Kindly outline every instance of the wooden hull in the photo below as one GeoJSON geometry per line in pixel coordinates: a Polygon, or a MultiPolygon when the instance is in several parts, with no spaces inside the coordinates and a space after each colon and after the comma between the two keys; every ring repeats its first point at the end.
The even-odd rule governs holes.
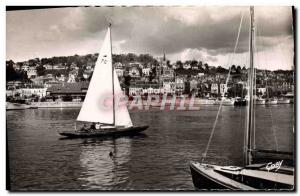
{"type": "Polygon", "coordinates": [[[253,188],[240,183],[233,180],[214,171],[214,169],[215,169],[213,165],[204,164],[200,164],[195,162],[191,162],[193,163],[190,163],[190,168],[192,176],[193,183],[196,190],[201,190],[205,191],[210,190],[210,191],[217,190],[215,191],[234,190],[246,190],[251,191],[256,189],[253,188]]]}
{"type": "Polygon", "coordinates": [[[224,184],[213,179],[208,176],[210,175],[204,175],[206,174],[202,172],[192,164],[190,164],[190,167],[192,178],[193,183],[196,190],[204,190],[202,191],[209,190],[230,190],[230,188],[226,187],[225,184],[224,184]]]}
{"type": "Polygon", "coordinates": [[[294,170],[285,168],[275,172],[270,171],[266,170],[266,164],[258,164],[250,165],[245,167],[225,166],[221,166],[192,162],[190,165],[193,183],[197,190],[229,190],[252,191],[258,190],[271,191],[294,191],[294,170]]]}
{"type": "Polygon", "coordinates": [[[135,127],[121,128],[117,128],[119,127],[106,129],[97,130],[89,132],[74,131],[72,132],[59,132],[60,135],[65,136],[69,138],[81,138],[100,137],[113,137],[126,136],[130,136],[135,135],[147,129],[149,127],[147,126],[133,126],[135,127]]]}

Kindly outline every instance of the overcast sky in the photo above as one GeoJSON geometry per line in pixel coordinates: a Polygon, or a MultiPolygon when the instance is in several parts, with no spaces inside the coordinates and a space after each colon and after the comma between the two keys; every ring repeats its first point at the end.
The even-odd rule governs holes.
{"type": "MultiPolygon", "coordinates": [[[[77,54],[81,55],[99,52],[109,21],[113,24],[112,28],[113,50],[114,54],[134,52],[138,54],[143,53],[148,53],[156,57],[161,56],[166,53],[167,58],[173,62],[177,60],[201,60],[215,66],[233,64],[248,65],[249,59],[249,7],[222,7],[215,7],[86,7],[64,8],[17,11],[8,11],[6,16],[7,24],[6,29],[7,60],[21,61],[36,58],[72,55],[77,54]],[[244,16],[236,55],[232,55],[242,14],[244,16]],[[230,62],[228,57],[232,57],[230,62]]],[[[293,55],[292,11],[291,7],[255,7],[255,19],[257,31],[256,43],[257,47],[256,64],[259,68],[276,69],[291,69],[293,62],[293,55]]]]}

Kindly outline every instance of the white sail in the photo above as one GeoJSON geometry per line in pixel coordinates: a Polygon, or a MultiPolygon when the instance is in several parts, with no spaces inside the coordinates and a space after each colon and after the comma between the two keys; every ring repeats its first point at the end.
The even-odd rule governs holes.
{"type": "Polygon", "coordinates": [[[116,73],[114,69],[114,80],[115,98],[116,99],[115,106],[116,104],[115,111],[115,125],[118,126],[122,126],[129,127],[133,126],[132,123],[127,107],[126,103],[121,101],[124,96],[123,92],[121,89],[119,81],[116,73]]]}
{"type": "Polygon", "coordinates": [[[111,47],[110,28],[108,28],[102,47],[99,54],[89,86],[84,102],[82,105],[80,112],[77,118],[78,121],[95,122],[99,122],[107,124],[113,124],[113,107],[105,107],[103,99],[110,96],[112,99],[112,87],[113,89],[112,80],[112,62],[111,47]]]}
{"type": "Polygon", "coordinates": [[[119,104],[119,100],[121,99],[123,95],[117,75],[114,70],[114,86],[112,83],[113,79],[112,72],[112,64],[110,28],[108,28],[103,44],[98,57],[85,99],[79,114],[77,118],[78,121],[95,122],[99,122],[105,124],[111,124],[115,123],[114,126],[124,126],[128,127],[132,126],[132,122],[126,105],[119,104]],[[113,99],[115,99],[115,109],[113,106],[113,99]],[[113,97],[113,87],[114,91],[115,97],[113,97]],[[114,108],[115,110],[115,115],[114,112],[114,108]]]}

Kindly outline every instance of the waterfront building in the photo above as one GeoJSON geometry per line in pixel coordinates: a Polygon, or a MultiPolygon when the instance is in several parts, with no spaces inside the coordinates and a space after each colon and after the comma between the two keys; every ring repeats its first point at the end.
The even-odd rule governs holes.
{"type": "Polygon", "coordinates": [[[197,91],[198,90],[198,86],[196,85],[198,85],[198,81],[194,78],[193,77],[190,81],[190,91],[197,91]]]}
{"type": "Polygon", "coordinates": [[[221,96],[225,96],[225,95],[228,91],[228,87],[225,83],[221,83],[220,86],[220,92],[221,96]]]}
{"type": "Polygon", "coordinates": [[[163,81],[163,94],[174,94],[176,89],[175,82],[171,81],[163,81]]]}
{"type": "Polygon", "coordinates": [[[45,88],[42,86],[31,86],[33,87],[24,88],[20,88],[19,91],[21,97],[25,97],[23,96],[29,97],[34,95],[39,97],[43,97],[46,96],[46,92],[47,88],[45,88]]]}
{"type": "Polygon", "coordinates": [[[20,81],[10,81],[6,83],[6,89],[16,89],[22,86],[24,84],[20,81]]]}
{"type": "Polygon", "coordinates": [[[175,79],[175,90],[176,94],[180,95],[183,94],[185,85],[184,82],[185,82],[185,78],[182,76],[176,76],[175,79]]]}
{"type": "Polygon", "coordinates": [[[58,98],[66,96],[69,96],[73,98],[82,98],[82,100],[85,96],[88,88],[89,83],[87,82],[79,82],[77,83],[61,83],[56,85],[50,86],[52,87],[47,88],[46,93],[47,96],[57,97],[58,98]]]}
{"type": "Polygon", "coordinates": [[[218,94],[219,92],[219,85],[216,83],[212,83],[211,86],[211,93],[214,94],[218,94]]]}

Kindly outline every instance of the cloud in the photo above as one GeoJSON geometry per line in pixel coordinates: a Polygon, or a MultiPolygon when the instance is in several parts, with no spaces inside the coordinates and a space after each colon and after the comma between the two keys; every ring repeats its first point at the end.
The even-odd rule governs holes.
{"type": "MultiPolygon", "coordinates": [[[[179,58],[186,56],[196,58],[205,58],[211,62],[217,62],[218,56],[232,54],[242,13],[244,16],[237,53],[243,54],[249,50],[249,7],[226,7],[216,6],[204,7],[80,7],[17,11],[7,12],[7,58],[18,59],[34,58],[34,55],[51,56],[71,55],[75,54],[97,52],[105,33],[108,23],[112,22],[113,49],[120,53],[134,52],[139,53],[149,53],[155,55],[161,55],[165,53],[170,56],[179,58]]],[[[258,50],[266,50],[277,45],[281,42],[292,39],[292,24],[291,7],[255,7],[256,27],[260,35],[262,45],[258,50]]]]}

